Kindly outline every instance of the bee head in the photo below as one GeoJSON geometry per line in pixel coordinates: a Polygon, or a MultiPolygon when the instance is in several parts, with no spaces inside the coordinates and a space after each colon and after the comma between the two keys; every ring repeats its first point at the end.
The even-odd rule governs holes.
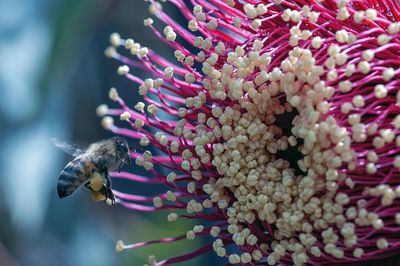
{"type": "Polygon", "coordinates": [[[115,137],[116,156],[119,163],[118,171],[124,164],[130,164],[130,157],[129,150],[129,146],[126,140],[120,137],[115,137]]]}

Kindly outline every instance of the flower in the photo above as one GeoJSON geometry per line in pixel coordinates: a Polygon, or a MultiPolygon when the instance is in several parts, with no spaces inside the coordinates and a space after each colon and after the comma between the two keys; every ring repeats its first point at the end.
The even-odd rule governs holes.
{"type": "Polygon", "coordinates": [[[163,154],[159,156],[131,152],[137,164],[150,172],[150,178],[127,172],[113,173],[114,177],[150,184],[161,184],[169,190],[152,198],[115,191],[119,204],[135,210],[177,209],[187,213],[170,213],[166,219],[198,218],[200,224],[178,237],[128,245],[118,242],[117,249],[121,250],[161,242],[168,242],[212,235],[216,240],[191,253],[157,262],[152,256],[150,263],[160,265],[183,261],[212,250],[231,264],[258,264],[333,265],[385,259],[400,253],[400,55],[400,6],[397,0],[379,1],[375,0],[359,1],[336,0],[314,1],[293,1],[277,0],[269,2],[228,0],[193,0],[191,7],[182,0],[170,0],[189,22],[186,29],[164,12],[160,3],[151,0],[150,12],[167,25],[160,33],[150,18],[143,21],[159,39],[173,47],[177,62],[170,62],[152,50],[130,39],[122,40],[118,34],[111,34],[111,47],[106,50],[107,55],[122,62],[117,72],[139,85],[138,92],[145,100],[131,107],[122,100],[115,89],[110,89],[110,98],[121,106],[113,110],[103,105],[98,110],[104,127],[117,134],[139,140],[141,146],[151,145],[163,154]],[[143,80],[133,75],[132,67],[146,70],[151,78],[143,80]],[[128,128],[115,126],[111,116],[120,116],[128,128]],[[124,55],[123,46],[134,58],[124,55]],[[165,114],[179,119],[165,119],[165,114]],[[166,174],[153,168],[168,170],[166,174]]]}

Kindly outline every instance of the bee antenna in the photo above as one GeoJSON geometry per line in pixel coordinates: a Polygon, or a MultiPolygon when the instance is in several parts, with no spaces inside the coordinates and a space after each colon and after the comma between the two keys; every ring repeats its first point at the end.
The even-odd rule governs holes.
{"type": "Polygon", "coordinates": [[[139,147],[135,146],[130,146],[129,149],[134,151],[139,150],[145,152],[143,153],[147,153],[151,155],[151,153],[147,150],[145,150],[139,147]]]}

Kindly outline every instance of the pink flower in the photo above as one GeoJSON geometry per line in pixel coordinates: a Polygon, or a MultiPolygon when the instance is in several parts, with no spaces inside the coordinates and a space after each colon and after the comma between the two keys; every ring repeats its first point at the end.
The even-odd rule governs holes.
{"type": "Polygon", "coordinates": [[[157,209],[177,209],[179,214],[172,211],[168,216],[169,221],[198,218],[199,225],[177,237],[128,245],[118,242],[117,250],[137,247],[160,242],[168,242],[212,235],[215,241],[188,254],[155,262],[154,257],[149,263],[163,265],[187,260],[212,250],[232,264],[333,265],[385,259],[400,253],[400,34],[400,6],[397,0],[379,1],[373,0],[361,1],[333,0],[261,1],[215,0],[192,0],[192,7],[180,0],[170,0],[189,22],[186,28],[162,11],[161,4],[151,1],[150,12],[167,25],[160,33],[148,18],[144,22],[160,40],[170,45],[175,51],[176,62],[170,62],[150,49],[130,39],[122,40],[117,33],[111,36],[111,47],[106,50],[107,55],[122,62],[117,72],[139,85],[138,93],[145,100],[132,105],[123,101],[115,89],[110,89],[110,98],[120,104],[116,110],[101,105],[97,111],[103,118],[104,127],[119,135],[139,140],[142,146],[150,145],[160,151],[162,155],[132,152],[137,164],[150,172],[147,177],[128,172],[114,173],[112,177],[165,187],[165,193],[151,197],[115,192],[119,204],[131,209],[151,212],[157,209]],[[142,80],[134,75],[130,68],[146,69],[149,79],[142,80]],[[111,116],[121,116],[121,127],[114,125],[111,116]],[[296,152],[300,159],[292,159],[296,152]]]}

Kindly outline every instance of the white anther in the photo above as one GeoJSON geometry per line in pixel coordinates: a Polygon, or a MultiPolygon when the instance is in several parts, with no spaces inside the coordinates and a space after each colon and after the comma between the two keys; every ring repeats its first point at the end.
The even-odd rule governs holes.
{"type": "Polygon", "coordinates": [[[154,207],[159,208],[161,208],[163,205],[162,199],[159,197],[157,196],[153,198],[153,203],[154,207]]]}
{"type": "Polygon", "coordinates": [[[176,221],[178,219],[178,215],[175,213],[170,213],[169,215],[168,213],[167,219],[169,222],[176,221]]]}
{"type": "Polygon", "coordinates": [[[127,111],[123,112],[120,116],[120,120],[125,121],[129,121],[130,117],[131,119],[131,114],[128,112],[127,111]]]}
{"type": "Polygon", "coordinates": [[[129,66],[125,65],[121,66],[119,66],[117,72],[119,75],[124,75],[128,74],[130,69],[129,70],[129,66]]]}
{"type": "Polygon", "coordinates": [[[101,123],[104,129],[109,130],[110,130],[113,125],[114,125],[114,121],[112,117],[110,116],[105,116],[101,121],[101,123]]]}
{"type": "Polygon", "coordinates": [[[173,67],[166,67],[164,70],[164,74],[167,78],[171,78],[173,76],[174,72],[174,71],[173,67]]]}
{"type": "Polygon", "coordinates": [[[173,172],[172,172],[168,174],[166,178],[167,182],[171,182],[170,183],[175,181],[176,177],[176,174],[173,172]]]}
{"type": "Polygon", "coordinates": [[[110,41],[111,45],[115,46],[113,47],[118,47],[121,43],[121,38],[119,34],[117,33],[112,33],[110,36],[110,41]]]}
{"type": "Polygon", "coordinates": [[[97,116],[102,117],[106,115],[108,111],[108,106],[106,104],[102,104],[100,105],[96,108],[96,112],[97,116]]]}
{"type": "Polygon", "coordinates": [[[153,20],[152,18],[148,18],[144,19],[144,26],[148,26],[152,25],[154,21],[153,20]]]}

